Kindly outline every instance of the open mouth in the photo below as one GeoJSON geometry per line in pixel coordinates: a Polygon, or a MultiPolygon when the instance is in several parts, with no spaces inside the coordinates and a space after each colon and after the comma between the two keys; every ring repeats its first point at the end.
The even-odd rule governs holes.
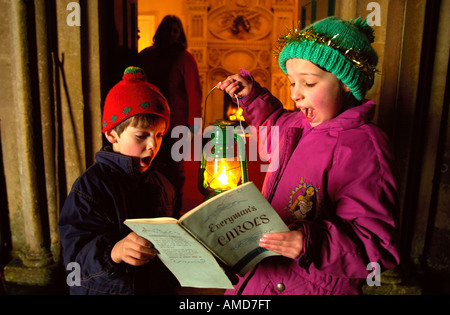
{"type": "Polygon", "coordinates": [[[303,108],[302,110],[305,116],[308,121],[312,121],[314,119],[315,115],[315,111],[311,108],[303,108]]]}
{"type": "Polygon", "coordinates": [[[149,157],[142,158],[140,162],[142,168],[148,168],[150,166],[152,159],[152,157],[151,156],[147,156],[149,157]]]}

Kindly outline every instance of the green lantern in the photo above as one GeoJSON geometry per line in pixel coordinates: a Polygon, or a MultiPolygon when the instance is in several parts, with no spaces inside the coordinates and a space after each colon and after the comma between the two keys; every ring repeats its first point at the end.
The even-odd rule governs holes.
{"type": "Polygon", "coordinates": [[[248,182],[248,167],[246,155],[245,140],[245,134],[239,131],[239,123],[225,120],[219,120],[212,124],[211,140],[203,147],[202,160],[200,165],[198,182],[199,190],[204,194],[207,199],[222,192],[236,187],[241,184],[248,182]]]}

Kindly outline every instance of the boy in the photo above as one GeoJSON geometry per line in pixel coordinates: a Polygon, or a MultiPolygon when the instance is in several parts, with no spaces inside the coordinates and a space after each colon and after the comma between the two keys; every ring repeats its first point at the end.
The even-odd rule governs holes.
{"type": "Polygon", "coordinates": [[[151,243],[132,232],[123,224],[124,220],[130,218],[172,216],[172,208],[176,198],[172,187],[165,177],[155,171],[151,164],[161,145],[162,137],[169,127],[170,111],[167,102],[156,87],[147,82],[144,70],[134,67],[128,67],[125,71],[122,81],[112,88],[106,99],[103,117],[103,132],[106,138],[111,144],[96,154],[96,163],[78,178],[66,200],[62,210],[59,225],[65,265],[74,262],[79,264],[81,271],[80,285],[70,287],[71,294],[171,294],[178,285],[177,281],[156,256],[157,252],[151,243]]]}

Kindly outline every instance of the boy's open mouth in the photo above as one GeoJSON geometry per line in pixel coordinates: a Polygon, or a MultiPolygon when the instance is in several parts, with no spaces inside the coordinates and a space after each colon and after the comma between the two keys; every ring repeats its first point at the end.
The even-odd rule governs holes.
{"type": "Polygon", "coordinates": [[[141,167],[147,167],[151,164],[152,158],[151,156],[147,156],[149,157],[142,158],[141,161],[141,167]]]}

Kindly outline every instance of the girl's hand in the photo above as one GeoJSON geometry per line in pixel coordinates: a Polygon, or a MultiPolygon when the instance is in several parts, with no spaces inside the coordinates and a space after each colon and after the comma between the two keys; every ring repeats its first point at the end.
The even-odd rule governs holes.
{"type": "Polygon", "coordinates": [[[147,263],[152,259],[155,258],[158,253],[156,249],[153,248],[153,244],[133,232],[117,243],[116,243],[111,252],[111,257],[114,262],[119,264],[123,262],[127,263],[134,266],[141,266],[147,263]]]}
{"type": "Polygon", "coordinates": [[[276,233],[268,233],[264,234],[260,241],[259,246],[279,254],[288,258],[295,259],[299,257],[303,250],[303,242],[304,236],[301,230],[297,230],[295,231],[284,232],[276,233]]]}
{"type": "Polygon", "coordinates": [[[217,84],[217,88],[228,93],[234,100],[235,96],[235,94],[238,98],[242,98],[246,96],[251,91],[252,87],[252,83],[251,83],[244,79],[241,75],[237,74],[230,76],[224,81],[217,84]]]}

